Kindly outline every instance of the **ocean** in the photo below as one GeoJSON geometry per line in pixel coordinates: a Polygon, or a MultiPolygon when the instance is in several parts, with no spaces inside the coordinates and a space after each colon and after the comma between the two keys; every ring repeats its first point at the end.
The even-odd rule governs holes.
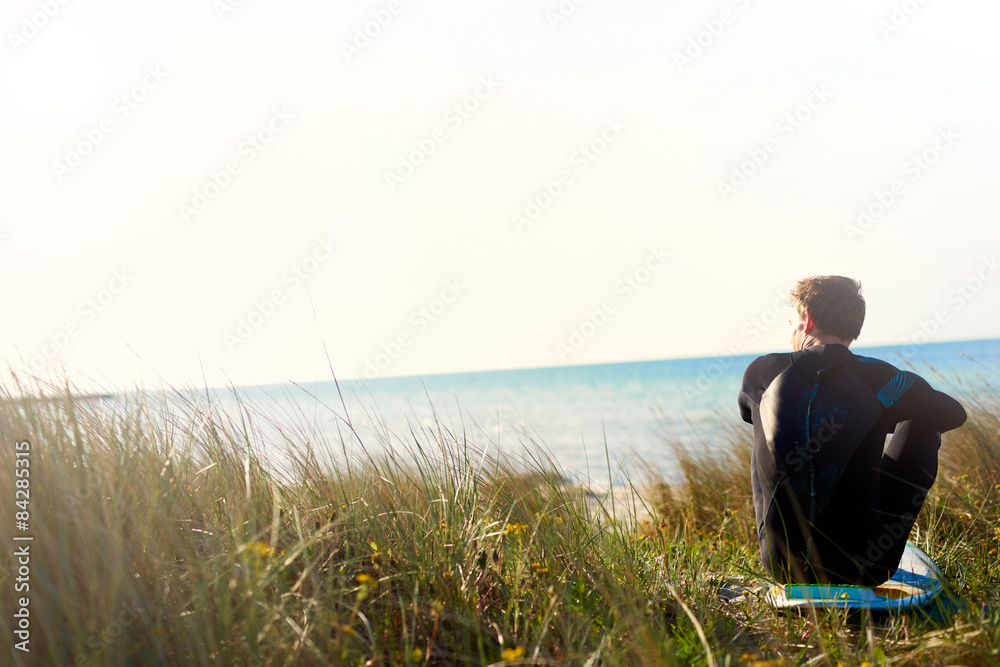
{"type": "MultiPolygon", "coordinates": [[[[751,429],[738,416],[737,395],[745,367],[758,355],[729,356],[355,380],[332,381],[210,391],[215,406],[232,412],[238,399],[243,406],[251,405],[264,441],[276,441],[275,428],[327,446],[334,457],[358,460],[390,450],[399,453],[413,451],[416,442],[433,443],[433,434],[446,429],[492,455],[501,453],[515,461],[545,460],[569,479],[596,486],[675,478],[678,471],[668,443],[673,439],[692,447],[714,448],[726,445],[734,431],[751,429]]],[[[995,386],[1000,378],[1000,339],[852,349],[855,353],[878,358],[918,374],[936,387],[961,399],[995,386]]]]}

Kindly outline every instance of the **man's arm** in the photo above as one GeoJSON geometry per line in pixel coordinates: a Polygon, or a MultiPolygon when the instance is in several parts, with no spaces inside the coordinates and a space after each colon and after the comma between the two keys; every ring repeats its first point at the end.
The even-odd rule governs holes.
{"type": "Polygon", "coordinates": [[[791,355],[787,353],[777,353],[765,355],[754,360],[748,365],[743,375],[741,391],[738,396],[738,404],[741,418],[746,422],[752,424],[752,410],[755,405],[759,405],[760,398],[763,392],[776,376],[791,364],[791,355]]]}
{"type": "Polygon", "coordinates": [[[746,422],[752,424],[752,405],[750,397],[746,392],[741,390],[738,396],[738,404],[741,418],[746,422]]]}
{"type": "Polygon", "coordinates": [[[967,420],[966,411],[958,401],[945,393],[935,390],[924,380],[916,374],[905,371],[898,371],[894,377],[878,391],[877,397],[885,408],[883,418],[887,424],[897,424],[904,421],[915,420],[934,426],[937,430],[942,432],[958,428],[967,420]]]}

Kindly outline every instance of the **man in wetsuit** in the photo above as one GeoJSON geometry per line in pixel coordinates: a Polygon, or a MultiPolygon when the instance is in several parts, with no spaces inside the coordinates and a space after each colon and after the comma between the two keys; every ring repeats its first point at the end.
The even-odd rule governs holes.
{"type": "Polygon", "coordinates": [[[793,320],[792,353],[770,354],[755,359],[746,369],[738,401],[741,417],[755,428],[751,466],[756,522],[763,566],[781,582],[876,585],[890,578],[897,568],[911,528],[936,475],[940,433],[960,426],[967,419],[963,407],[950,396],[934,390],[920,377],[879,360],[854,355],[847,347],[859,336],[866,310],[858,281],[840,276],[816,276],[799,281],[790,295],[797,314],[793,320]],[[884,438],[894,433],[886,447],[884,438]]]}

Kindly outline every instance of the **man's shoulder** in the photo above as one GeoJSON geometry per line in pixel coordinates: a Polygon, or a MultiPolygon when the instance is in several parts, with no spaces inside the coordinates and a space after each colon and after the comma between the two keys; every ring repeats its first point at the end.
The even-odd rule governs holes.
{"type": "Polygon", "coordinates": [[[770,353],[756,358],[748,364],[743,377],[743,384],[745,389],[755,384],[766,386],[776,376],[792,364],[791,353],[770,353]]]}
{"type": "Polygon", "coordinates": [[[884,360],[878,358],[859,355],[855,355],[854,361],[868,368],[898,371],[898,370],[895,366],[884,360]]]}
{"type": "Polygon", "coordinates": [[[902,396],[912,389],[918,392],[929,390],[930,386],[923,378],[913,372],[901,369],[883,360],[871,357],[857,356],[856,360],[859,373],[868,383],[883,406],[888,408],[898,401],[902,396]]]}
{"type": "Polygon", "coordinates": [[[884,360],[878,358],[859,355],[855,355],[854,360],[854,368],[867,382],[881,385],[899,376],[912,376],[913,374],[906,371],[902,371],[892,364],[884,360]]]}
{"type": "Polygon", "coordinates": [[[742,418],[749,423],[752,423],[751,413],[753,405],[759,404],[762,395],[777,375],[791,366],[791,353],[772,353],[757,358],[750,362],[744,372],[739,395],[739,402],[742,418]]]}
{"type": "Polygon", "coordinates": [[[791,364],[792,356],[788,351],[783,353],[772,353],[760,356],[755,359],[747,366],[747,370],[754,369],[769,368],[777,366],[787,366],[791,364]]]}

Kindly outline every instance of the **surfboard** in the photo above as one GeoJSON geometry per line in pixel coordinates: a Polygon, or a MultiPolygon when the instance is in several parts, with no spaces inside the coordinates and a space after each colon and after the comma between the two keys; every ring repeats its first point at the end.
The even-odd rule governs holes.
{"type": "Polygon", "coordinates": [[[927,606],[943,591],[942,576],[940,570],[927,554],[911,543],[907,543],[898,569],[891,579],[874,588],[857,586],[811,585],[790,584],[765,586],[765,598],[775,608],[823,607],[858,609],[877,611],[903,610],[927,606]]]}

